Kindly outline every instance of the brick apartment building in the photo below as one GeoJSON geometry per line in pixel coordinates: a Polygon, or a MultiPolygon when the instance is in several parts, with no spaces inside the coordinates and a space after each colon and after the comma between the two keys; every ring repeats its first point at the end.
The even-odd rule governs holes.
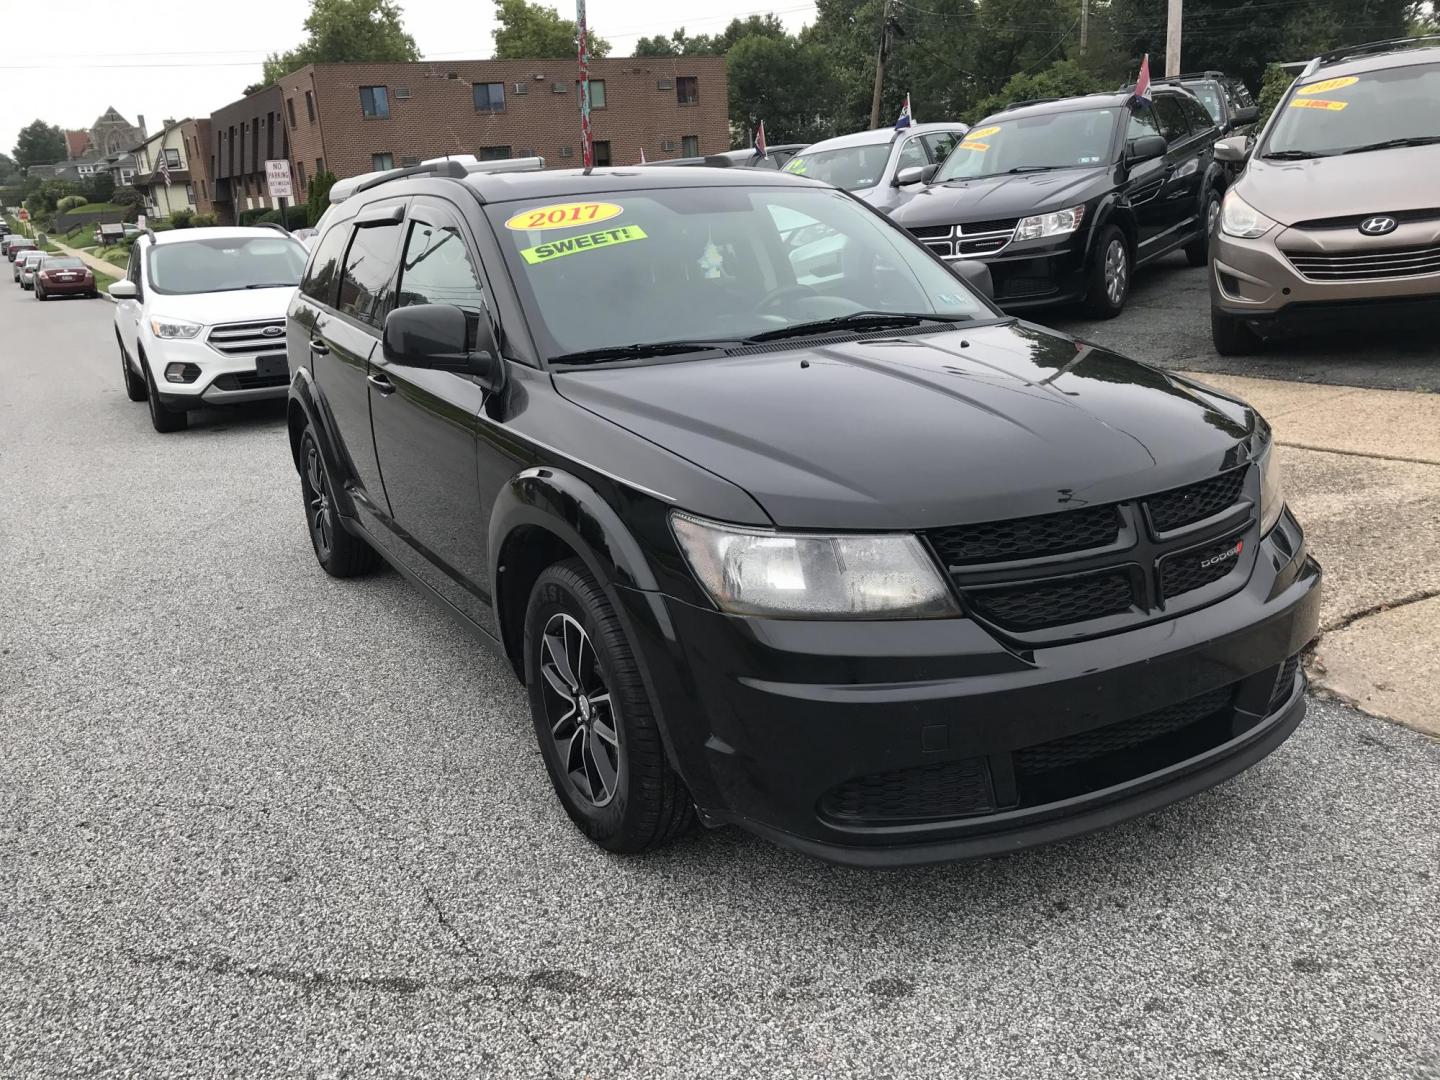
{"type": "Polygon", "coordinates": [[[246,209],[266,209],[275,206],[267,193],[264,161],[290,156],[286,128],[282,121],[283,98],[280,86],[272,84],[212,113],[209,119],[209,156],[205,166],[208,176],[208,199],[221,224],[235,224],[246,209]]]}
{"type": "Polygon", "coordinates": [[[192,200],[199,214],[210,214],[216,212],[212,201],[213,179],[210,167],[212,152],[210,118],[205,117],[183,121],[179,128],[183,143],[183,151],[188,162],[192,189],[192,200]]]}
{"type": "MultiPolygon", "coordinates": [[[[308,65],[244,101],[265,97],[265,105],[249,108],[264,142],[270,131],[261,118],[284,111],[298,198],[304,199],[310,178],[327,169],[340,178],[450,154],[473,154],[482,160],[541,155],[551,167],[580,166],[578,90],[574,60],[534,60],[326,64],[308,65]]],[[[611,58],[591,62],[591,124],[597,164],[632,164],[644,154],[651,161],[725,151],[730,148],[726,70],[724,58],[611,58]]],[[[237,121],[212,116],[217,136],[237,121]]]]}

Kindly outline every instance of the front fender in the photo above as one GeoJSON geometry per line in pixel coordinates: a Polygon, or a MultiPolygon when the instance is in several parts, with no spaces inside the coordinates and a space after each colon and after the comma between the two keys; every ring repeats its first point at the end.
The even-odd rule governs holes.
{"type": "Polygon", "coordinates": [[[1096,207],[1094,222],[1089,229],[1086,239],[1085,260],[1087,266],[1092,255],[1097,236],[1103,227],[1112,221],[1117,221],[1133,244],[1135,240],[1133,216],[1128,204],[1122,203],[1120,193],[1112,192],[1104,197],[1096,207]]]}
{"type": "MultiPolygon", "coordinates": [[[[349,475],[341,460],[333,422],[314,383],[313,375],[309,368],[302,366],[294,373],[287,401],[287,422],[292,459],[298,474],[302,467],[299,456],[301,437],[307,425],[313,429],[329,477],[338,478],[349,475]]],[[[342,516],[355,517],[356,511],[346,484],[333,482],[332,495],[342,516]]]]}

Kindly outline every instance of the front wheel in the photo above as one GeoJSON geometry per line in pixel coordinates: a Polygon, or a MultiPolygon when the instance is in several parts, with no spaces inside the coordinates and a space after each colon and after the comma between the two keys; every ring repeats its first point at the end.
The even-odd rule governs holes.
{"type": "Polygon", "coordinates": [[[1200,267],[1207,264],[1211,237],[1221,209],[1221,197],[1218,191],[1212,188],[1207,191],[1202,213],[1201,220],[1203,231],[1189,244],[1184,249],[1188,264],[1193,267],[1200,267]]]}
{"type": "Polygon", "coordinates": [[[1119,316],[1129,295],[1132,270],[1129,247],[1121,230],[1116,225],[1107,225],[1102,229],[1095,245],[1089,270],[1085,311],[1093,317],[1107,319],[1119,316]]]}
{"type": "Polygon", "coordinates": [[[688,791],[666,757],[654,713],[625,633],[606,595],[580,559],[571,559],[545,569],[533,587],[524,622],[524,666],[534,725],[550,779],[569,817],[595,844],[616,853],[635,853],[664,846],[686,831],[696,819],[688,791]]]}
{"type": "Polygon", "coordinates": [[[147,399],[152,425],[157,432],[168,433],[184,430],[188,427],[188,413],[182,410],[174,410],[165,405],[160,399],[157,386],[147,364],[142,358],[145,369],[145,377],[147,385],[147,399]]]}
{"type": "Polygon", "coordinates": [[[34,294],[37,301],[44,302],[47,298],[42,288],[37,284],[34,288],[34,294]]]}
{"type": "Polygon", "coordinates": [[[336,578],[349,578],[372,570],[379,564],[379,556],[364,540],[350,533],[340,520],[333,496],[334,490],[319,446],[313,431],[307,427],[301,439],[300,454],[300,477],[308,530],[317,560],[326,573],[336,578]]]}
{"type": "Polygon", "coordinates": [[[1262,348],[1263,341],[1244,319],[1228,315],[1218,310],[1212,304],[1211,316],[1212,339],[1216,352],[1223,356],[1241,356],[1256,353],[1262,348]]]}

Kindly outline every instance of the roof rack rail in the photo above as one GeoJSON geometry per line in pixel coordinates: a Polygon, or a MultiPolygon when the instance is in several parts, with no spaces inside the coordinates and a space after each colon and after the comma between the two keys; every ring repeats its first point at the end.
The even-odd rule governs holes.
{"type": "Polygon", "coordinates": [[[1060,97],[1044,97],[1039,98],[1014,101],[1007,103],[1000,111],[1004,111],[1062,100],[1060,97]]]}
{"type": "Polygon", "coordinates": [[[1322,53],[1316,58],[1322,65],[1334,63],[1361,56],[1402,51],[1407,48],[1415,47],[1422,42],[1440,43],[1440,34],[1429,34],[1420,36],[1389,39],[1340,48],[1322,53]]]}
{"type": "Polygon", "coordinates": [[[490,161],[479,161],[472,154],[450,156],[422,161],[418,165],[369,173],[337,181],[331,188],[329,199],[332,204],[341,202],[359,193],[389,182],[415,176],[431,176],[464,179],[467,175],[539,170],[545,168],[545,158],[538,156],[490,161]]]}
{"type": "Polygon", "coordinates": [[[1154,79],[1153,83],[1169,83],[1183,80],[1206,79],[1219,79],[1227,77],[1225,73],[1217,70],[1208,70],[1200,72],[1182,73],[1177,75],[1154,79]]]}

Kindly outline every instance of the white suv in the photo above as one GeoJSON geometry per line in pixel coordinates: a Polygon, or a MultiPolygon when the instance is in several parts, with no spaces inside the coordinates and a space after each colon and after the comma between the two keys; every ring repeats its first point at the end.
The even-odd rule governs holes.
{"type": "Polygon", "coordinates": [[[166,433],[187,427],[189,409],[285,397],[289,384],[285,331],[286,311],[309,254],[302,244],[278,227],[207,228],[141,233],[132,248],[126,279],[111,285],[108,292],[116,302],[115,325],[126,391],[132,401],[148,401],[154,429],[166,433]]]}

